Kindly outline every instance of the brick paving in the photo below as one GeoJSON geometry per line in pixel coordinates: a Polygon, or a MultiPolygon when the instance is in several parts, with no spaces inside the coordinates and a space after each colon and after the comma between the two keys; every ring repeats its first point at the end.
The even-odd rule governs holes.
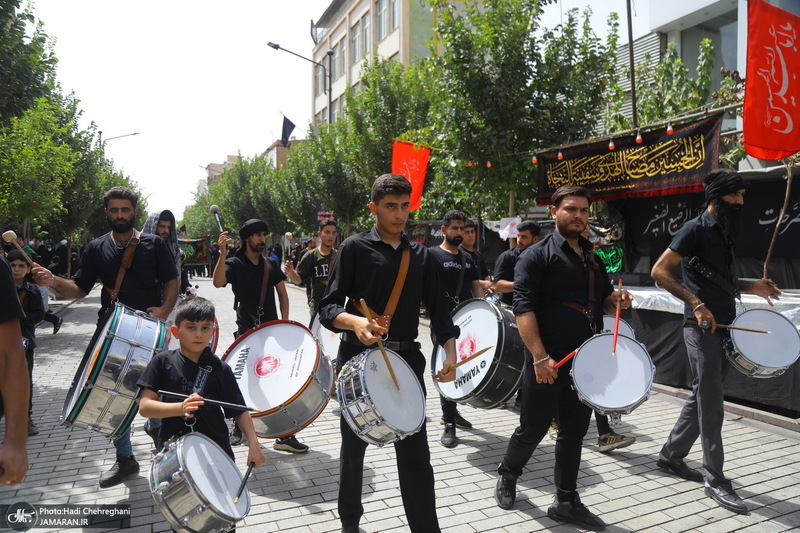
{"type": "MultiPolygon", "coordinates": [[[[586,440],[579,485],[582,501],[607,522],[609,532],[677,533],[682,532],[780,532],[800,529],[800,435],[797,422],[756,412],[762,421],[752,419],[753,409],[733,409],[723,427],[727,459],[725,471],[751,510],[750,515],[737,515],[721,508],[704,495],[702,485],[668,476],[655,467],[656,455],[678,415],[682,402],[671,389],[657,386],[649,400],[625,418],[619,432],[638,437],[634,446],[607,454],[597,452],[594,423],[586,440]]],[[[100,490],[97,477],[114,463],[113,447],[105,438],[85,429],[62,427],[58,422],[68,388],[96,324],[99,294],[96,288],[87,298],[63,306],[58,312],[65,319],[60,333],[52,335],[49,323],[37,330],[38,344],[34,374],[34,419],[41,433],[29,439],[29,457],[32,467],[22,485],[0,488],[0,503],[61,504],[131,504],[131,531],[158,532],[170,531],[150,493],[147,471],[151,461],[151,440],[142,430],[143,418],[134,420],[133,445],[142,472],[116,487],[100,490]]],[[[499,510],[493,498],[497,467],[519,418],[512,409],[481,410],[461,405],[460,412],[476,426],[473,430],[458,430],[459,446],[447,450],[438,443],[440,408],[433,384],[428,380],[428,430],[436,482],[438,512],[443,532],[495,532],[576,531],[575,527],[554,523],[545,513],[553,498],[553,441],[546,436],[518,483],[518,500],[513,511],[499,510]]],[[[332,532],[341,530],[336,508],[338,482],[339,420],[332,412],[336,404],[331,402],[320,417],[298,437],[312,448],[305,456],[273,450],[271,440],[261,440],[268,462],[250,477],[251,510],[237,531],[332,532]]],[[[392,445],[382,448],[370,446],[365,462],[362,531],[372,533],[408,531],[401,501],[392,445]]],[[[230,344],[235,326],[230,289],[215,289],[208,278],[194,278],[200,294],[216,302],[221,334],[217,352],[221,354],[230,344]]],[[[305,324],[308,320],[304,290],[290,288],[291,318],[305,324]]],[[[699,446],[687,457],[690,466],[701,467],[699,446]]],[[[424,354],[431,350],[427,327],[420,327],[424,354]]],[[[237,463],[244,470],[246,447],[236,447],[237,463]]]]}

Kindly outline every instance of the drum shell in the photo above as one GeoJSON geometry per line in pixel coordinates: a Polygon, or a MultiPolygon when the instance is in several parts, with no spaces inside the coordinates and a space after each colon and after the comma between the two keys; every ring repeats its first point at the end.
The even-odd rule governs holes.
{"type": "MultiPolygon", "coordinates": [[[[264,438],[281,438],[294,434],[311,424],[323,411],[330,399],[334,384],[335,372],[330,360],[320,349],[311,331],[299,322],[278,320],[265,323],[246,332],[235,341],[222,357],[234,370],[234,374],[239,378],[238,350],[247,346],[248,341],[256,346],[260,341],[253,340],[263,335],[270,335],[272,327],[276,334],[278,329],[287,327],[302,335],[303,346],[313,350],[314,363],[312,369],[299,389],[290,396],[275,401],[281,402],[273,407],[269,407],[248,397],[247,388],[240,385],[246,403],[258,410],[250,413],[257,436],[264,438]]],[[[248,354],[246,366],[242,371],[248,371],[253,359],[265,355],[257,351],[248,354]]]]}
{"type": "MultiPolygon", "coordinates": [[[[151,465],[149,475],[151,493],[162,514],[175,531],[198,533],[226,531],[234,527],[237,521],[243,519],[250,510],[250,496],[245,488],[239,500],[245,500],[246,510],[239,516],[228,515],[216,508],[199,489],[183,459],[183,448],[187,437],[195,439],[200,438],[205,439],[208,445],[213,446],[219,451],[220,457],[233,463],[221,448],[206,436],[198,433],[192,433],[179,440],[168,443],[160,453],[155,456],[151,465]]],[[[232,480],[231,486],[240,484],[242,479],[241,474],[238,480],[232,480]]]]}
{"type": "Polygon", "coordinates": [[[136,383],[154,354],[165,349],[167,337],[166,325],[161,320],[119,304],[114,304],[102,329],[94,343],[88,348],[76,373],[66,399],[60,420],[63,425],[86,428],[99,432],[109,438],[114,439],[124,434],[138,411],[138,399],[142,393],[136,383]]]}
{"type": "Polygon", "coordinates": [[[573,360],[570,372],[574,389],[580,401],[599,413],[614,417],[630,413],[648,399],[655,376],[655,368],[645,346],[634,339],[622,335],[618,335],[616,356],[611,355],[613,332],[595,335],[587,340],[579,347],[573,360]],[[624,379],[615,377],[611,386],[627,387],[626,394],[616,393],[617,399],[625,395],[627,403],[620,405],[611,405],[600,403],[593,391],[597,391],[596,378],[601,377],[614,368],[619,368],[624,379]],[[625,369],[614,365],[627,365],[625,369]],[[590,372],[593,367],[597,368],[597,372],[590,372]],[[628,353],[633,354],[632,358],[628,353]]]}
{"type": "Polygon", "coordinates": [[[731,365],[746,376],[762,379],[780,376],[800,357],[800,333],[790,320],[776,311],[758,308],[744,311],[734,319],[732,326],[770,331],[769,334],[757,333],[735,330],[730,330],[730,337],[723,340],[723,348],[731,365]],[[769,358],[764,356],[763,350],[771,350],[769,358]],[[780,358],[774,356],[776,349],[780,351],[780,358]]]}
{"type": "Polygon", "coordinates": [[[408,431],[398,428],[381,413],[370,395],[370,386],[365,373],[367,357],[374,350],[366,350],[348,361],[339,374],[337,381],[336,394],[341,407],[341,415],[355,433],[366,442],[380,447],[401,440],[418,432],[425,422],[424,393],[410,366],[402,357],[390,350],[386,351],[396,375],[401,377],[411,375],[413,379],[402,380],[402,389],[404,394],[417,394],[421,399],[422,409],[415,429],[408,431]]]}
{"type": "MultiPolygon", "coordinates": [[[[471,318],[467,313],[474,308],[489,310],[497,324],[496,337],[497,341],[491,340],[494,345],[492,358],[487,368],[481,369],[483,376],[478,386],[461,396],[452,395],[452,385],[433,382],[439,394],[450,400],[480,408],[492,408],[507,401],[520,387],[525,359],[524,344],[519,334],[515,318],[509,310],[499,304],[483,299],[470,299],[458,305],[451,313],[455,325],[468,324],[461,327],[461,333],[456,340],[457,347],[470,333],[469,322],[471,318]]],[[[437,346],[432,359],[431,366],[434,373],[441,369],[445,355],[442,347],[437,346]]],[[[457,369],[457,377],[469,371],[474,366],[469,363],[457,369]]],[[[491,345],[488,340],[476,346],[472,353],[491,345]]]]}
{"type": "Polygon", "coordinates": [[[339,346],[341,342],[339,335],[322,326],[318,315],[315,315],[310,328],[316,339],[322,352],[331,360],[333,366],[335,367],[339,346]]]}

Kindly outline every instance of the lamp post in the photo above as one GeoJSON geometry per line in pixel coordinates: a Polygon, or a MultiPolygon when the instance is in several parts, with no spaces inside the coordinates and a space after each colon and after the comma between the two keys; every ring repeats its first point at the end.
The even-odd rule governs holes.
{"type": "Polygon", "coordinates": [[[324,88],[328,96],[328,123],[331,124],[333,116],[332,113],[332,93],[331,66],[333,51],[328,50],[326,54],[328,58],[328,67],[321,63],[298,54],[282,47],[278,43],[269,42],[268,46],[276,50],[282,50],[297,57],[310,62],[322,68],[327,80],[327,88],[324,88]]]}
{"type": "MultiPolygon", "coordinates": [[[[105,139],[106,141],[120,138],[125,137],[138,135],[141,133],[139,132],[134,132],[136,133],[131,133],[112,137],[105,139]]],[[[98,143],[101,147],[103,145],[102,132],[103,134],[102,130],[98,130],[98,143]]]]}

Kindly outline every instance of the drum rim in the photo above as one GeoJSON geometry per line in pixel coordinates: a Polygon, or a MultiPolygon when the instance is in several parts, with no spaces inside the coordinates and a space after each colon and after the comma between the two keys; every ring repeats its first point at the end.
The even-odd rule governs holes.
{"type": "MultiPolygon", "coordinates": [[[[451,313],[451,318],[463,307],[474,302],[482,302],[489,306],[491,310],[499,320],[497,320],[498,336],[498,346],[495,346],[489,368],[479,386],[464,396],[457,399],[442,393],[441,384],[436,381],[433,382],[438,393],[451,401],[465,403],[472,399],[477,398],[484,390],[497,372],[500,362],[496,356],[497,350],[500,346],[505,346],[507,338],[505,329],[499,326],[505,323],[505,318],[498,303],[490,301],[484,298],[471,298],[458,304],[451,313]]],[[[431,370],[434,371],[436,358],[442,348],[441,346],[437,345],[431,358],[431,370]]],[[[520,373],[520,382],[522,378],[520,373]]]]}
{"type": "MultiPolygon", "coordinates": [[[[728,338],[735,353],[747,360],[752,366],[758,369],[768,369],[774,371],[767,374],[757,371],[751,372],[739,367],[735,364],[738,370],[744,374],[751,377],[776,377],[781,374],[775,374],[775,371],[783,369],[784,371],[790,367],[800,359],[800,331],[792,321],[782,313],[772,309],[762,308],[750,308],[743,311],[736,316],[731,323],[732,326],[737,326],[737,320],[748,313],[753,312],[766,312],[775,315],[786,322],[790,326],[790,330],[796,334],[798,342],[798,351],[794,356],[793,360],[780,366],[771,366],[755,360],[748,355],[744,353],[735,340],[739,333],[735,330],[731,330],[728,338]]],[[[729,356],[729,360],[733,362],[733,358],[729,356]]]]}
{"type": "Polygon", "coordinates": [[[613,336],[613,333],[600,333],[591,336],[582,343],[577,350],[570,368],[570,377],[572,381],[572,385],[579,397],[587,400],[581,402],[599,411],[604,410],[605,414],[612,413],[625,413],[626,408],[628,413],[634,409],[649,397],[655,377],[655,367],[645,345],[634,338],[629,337],[620,333],[618,336],[629,340],[640,347],[648,357],[650,364],[649,368],[650,372],[649,381],[645,392],[636,398],[634,402],[618,408],[612,408],[604,406],[600,406],[593,402],[589,402],[590,398],[582,391],[579,383],[575,378],[575,368],[574,363],[580,354],[580,350],[588,343],[602,336],[613,336]]]}

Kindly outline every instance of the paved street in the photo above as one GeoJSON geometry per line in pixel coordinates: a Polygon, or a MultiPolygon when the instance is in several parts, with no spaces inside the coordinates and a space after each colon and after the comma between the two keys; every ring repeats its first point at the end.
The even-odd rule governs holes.
{"type": "MultiPolygon", "coordinates": [[[[750,515],[737,515],[719,507],[703,494],[702,485],[667,476],[655,467],[657,453],[677,417],[682,401],[661,387],[640,408],[624,418],[620,432],[638,437],[632,447],[606,455],[597,452],[594,425],[587,437],[579,483],[582,501],[608,523],[610,532],[678,533],[684,531],[713,532],[776,532],[800,529],[800,433],[730,413],[725,422],[726,473],[751,509],[750,515]]],[[[170,531],[150,493],[148,478],[152,441],[141,429],[143,418],[134,420],[133,448],[143,470],[122,485],[99,490],[97,478],[114,463],[113,446],[105,438],[85,429],[68,429],[58,424],[66,393],[95,326],[100,295],[97,287],[88,297],[59,310],[65,321],[58,335],[52,335],[49,323],[39,329],[34,376],[34,419],[42,432],[29,440],[29,456],[32,468],[22,485],[0,488],[1,503],[60,504],[131,504],[133,531],[170,531]]],[[[436,476],[437,504],[444,532],[490,532],[576,531],[573,527],[557,524],[545,515],[553,496],[553,441],[547,436],[532,458],[518,484],[518,501],[513,511],[499,510],[493,498],[497,467],[518,419],[514,410],[483,410],[462,406],[459,411],[476,426],[474,430],[459,430],[460,444],[452,450],[440,446],[439,402],[432,383],[428,380],[429,437],[436,476]]],[[[268,461],[250,479],[251,510],[238,531],[332,532],[341,530],[336,509],[339,446],[338,419],[332,412],[335,402],[331,402],[317,421],[298,435],[312,449],[300,456],[273,450],[271,440],[261,441],[268,461]]],[[[398,487],[393,447],[369,447],[366,458],[362,531],[372,533],[408,531],[398,487]]],[[[213,288],[208,278],[195,278],[199,294],[215,301],[221,330],[218,354],[229,346],[235,326],[231,290],[213,288]]],[[[304,291],[290,287],[291,319],[304,323],[308,321],[304,291]]],[[[238,466],[244,471],[246,447],[235,447],[238,466]]],[[[423,327],[419,337],[427,354],[431,351],[427,328],[423,327]]],[[[700,452],[697,446],[687,460],[692,467],[700,467],[700,452]]],[[[784,427],[798,423],[784,420],[784,427]]]]}

